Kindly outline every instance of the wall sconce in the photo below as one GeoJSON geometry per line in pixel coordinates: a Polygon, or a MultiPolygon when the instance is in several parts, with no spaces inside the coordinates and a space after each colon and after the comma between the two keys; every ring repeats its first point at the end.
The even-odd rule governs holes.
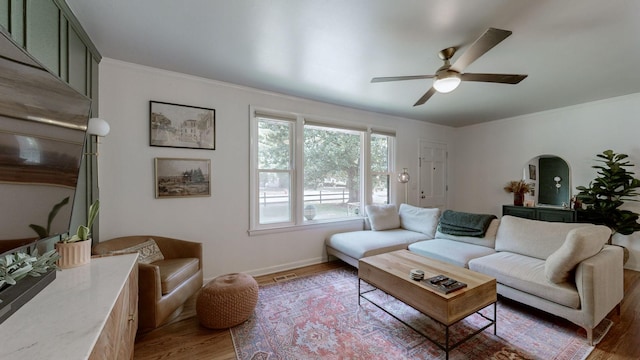
{"type": "MultiPolygon", "coordinates": [[[[86,134],[90,136],[94,135],[98,137],[104,137],[108,135],[110,131],[110,126],[106,120],[99,118],[90,118],[88,122],[86,134]]],[[[97,147],[99,142],[96,140],[96,152],[88,153],[84,153],[87,155],[93,155],[98,156],[97,147]]]]}
{"type": "Polygon", "coordinates": [[[106,120],[99,118],[90,118],[88,122],[87,131],[88,135],[94,135],[104,137],[108,135],[110,131],[110,126],[106,120]]]}
{"type": "Polygon", "coordinates": [[[402,172],[398,174],[397,179],[400,183],[404,184],[405,188],[405,197],[404,202],[407,203],[408,195],[408,187],[407,183],[409,182],[410,178],[410,176],[407,168],[403,168],[402,172]]]}
{"type": "Polygon", "coordinates": [[[561,187],[560,181],[562,180],[559,176],[555,176],[553,180],[556,182],[555,188],[556,186],[556,191],[558,192],[561,187]]]}

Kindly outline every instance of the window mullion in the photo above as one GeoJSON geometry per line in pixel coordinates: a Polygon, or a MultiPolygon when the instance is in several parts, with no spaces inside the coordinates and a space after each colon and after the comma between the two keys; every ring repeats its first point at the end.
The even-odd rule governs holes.
{"type": "Polygon", "coordinates": [[[365,215],[364,208],[365,206],[372,203],[372,185],[371,162],[371,131],[367,131],[362,133],[361,150],[361,155],[362,159],[361,162],[364,166],[361,166],[361,179],[363,179],[361,188],[362,200],[360,206],[360,213],[365,215]]]}
{"type": "Polygon", "coordinates": [[[302,116],[298,116],[296,120],[296,125],[294,131],[295,146],[293,153],[293,173],[295,188],[293,210],[293,215],[294,223],[298,225],[303,223],[304,195],[304,119],[302,116]]]}

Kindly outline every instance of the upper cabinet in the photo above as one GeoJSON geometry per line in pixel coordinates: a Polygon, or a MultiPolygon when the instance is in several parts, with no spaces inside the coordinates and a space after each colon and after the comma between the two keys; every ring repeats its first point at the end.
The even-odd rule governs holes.
{"type": "Polygon", "coordinates": [[[101,59],[101,55],[82,28],[64,0],[0,0],[0,26],[11,35],[12,39],[26,50],[51,72],[59,77],[79,92],[92,99],[92,113],[97,114],[98,65],[101,59]]]}

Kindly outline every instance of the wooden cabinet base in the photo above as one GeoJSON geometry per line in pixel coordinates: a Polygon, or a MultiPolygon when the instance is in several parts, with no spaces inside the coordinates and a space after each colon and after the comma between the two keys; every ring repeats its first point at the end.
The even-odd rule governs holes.
{"type": "Polygon", "coordinates": [[[113,308],[90,356],[90,359],[102,359],[106,360],[117,359],[133,359],[135,337],[137,329],[138,317],[137,311],[138,295],[138,267],[134,266],[113,308]]]}

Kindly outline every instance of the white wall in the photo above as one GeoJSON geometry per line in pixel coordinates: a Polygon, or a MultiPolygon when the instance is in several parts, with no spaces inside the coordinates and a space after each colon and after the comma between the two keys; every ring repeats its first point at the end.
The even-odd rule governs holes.
{"type": "MultiPolygon", "coordinates": [[[[254,274],[263,274],[322,261],[325,256],[323,241],[327,234],[359,228],[362,222],[350,222],[326,226],[319,226],[306,230],[248,237],[249,209],[249,105],[287,111],[298,112],[325,118],[370,124],[397,129],[397,169],[408,167],[411,174],[417,174],[418,139],[450,143],[455,129],[435,125],[270,93],[104,58],[100,64],[100,106],[99,115],[111,124],[111,134],[99,141],[99,180],[101,207],[100,218],[100,240],[106,240],[114,237],[138,234],[161,235],[197,241],[204,243],[204,276],[209,278],[225,273],[244,271],[254,274]],[[149,100],[198,106],[216,109],[216,151],[154,147],[149,146],[149,100]],[[209,158],[212,162],[212,196],[201,198],[154,199],[154,157],[209,158]]],[[[399,201],[404,195],[403,189],[394,180],[394,191],[399,201]]],[[[415,198],[417,189],[411,186],[410,198],[415,198]]]]}
{"type": "MultiPolygon", "coordinates": [[[[596,154],[608,149],[629,155],[632,163],[636,165],[633,170],[640,177],[640,122],[637,118],[640,113],[640,93],[627,96],[595,102],[457,129],[454,138],[455,149],[449,155],[454,159],[456,166],[451,168],[450,203],[455,210],[492,213],[501,216],[501,205],[512,203],[512,195],[505,192],[502,187],[509,181],[521,179],[523,166],[533,157],[543,154],[551,154],[559,156],[566,160],[570,166],[573,194],[577,193],[575,186],[586,185],[596,176],[596,171],[590,167],[595,164],[596,154]]],[[[625,267],[640,270],[640,233],[629,236],[616,235],[613,241],[632,249],[631,258],[625,267]]],[[[640,212],[640,205],[628,203],[636,212],[640,212]]]]}

